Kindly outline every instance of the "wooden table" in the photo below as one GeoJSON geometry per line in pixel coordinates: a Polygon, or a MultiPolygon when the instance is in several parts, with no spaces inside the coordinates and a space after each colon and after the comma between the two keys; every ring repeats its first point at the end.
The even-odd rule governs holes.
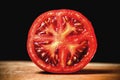
{"type": "Polygon", "coordinates": [[[74,73],[70,74],[54,74],[45,72],[36,66],[33,62],[29,61],[0,61],[0,80],[120,80],[120,64],[110,63],[90,63],[85,67],[84,68],[84,69],[78,72],[73,74],[74,73]]]}

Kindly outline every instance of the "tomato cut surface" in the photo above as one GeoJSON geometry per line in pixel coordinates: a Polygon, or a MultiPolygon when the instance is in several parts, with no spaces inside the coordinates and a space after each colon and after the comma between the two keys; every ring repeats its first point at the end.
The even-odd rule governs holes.
{"type": "Polygon", "coordinates": [[[90,21],[82,14],[81,13],[74,10],[64,9],[59,9],[57,10],[52,10],[45,12],[37,17],[30,28],[29,32],[28,33],[27,46],[27,50],[30,57],[33,62],[42,69],[48,72],[55,73],[72,73],[80,70],[89,63],[91,59],[92,59],[96,51],[97,47],[97,42],[94,30],[92,25],[90,21]]]}

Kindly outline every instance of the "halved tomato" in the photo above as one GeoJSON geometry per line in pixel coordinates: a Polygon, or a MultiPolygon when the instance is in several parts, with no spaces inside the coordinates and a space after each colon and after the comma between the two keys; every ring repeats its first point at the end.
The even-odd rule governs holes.
{"type": "Polygon", "coordinates": [[[37,17],[30,28],[28,35],[27,44],[27,50],[30,57],[33,62],[42,69],[48,72],[55,73],[72,73],[80,70],[90,62],[94,55],[96,51],[97,47],[97,42],[95,34],[93,27],[91,23],[84,15],[79,12],[74,10],[64,9],[59,9],[57,10],[52,10],[45,12],[37,17]]]}

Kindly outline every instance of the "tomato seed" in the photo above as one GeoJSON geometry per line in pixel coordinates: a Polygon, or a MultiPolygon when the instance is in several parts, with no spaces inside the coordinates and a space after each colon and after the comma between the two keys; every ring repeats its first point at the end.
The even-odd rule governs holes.
{"type": "Polygon", "coordinates": [[[77,59],[77,57],[75,55],[73,58],[73,61],[76,61],[77,59]]]}
{"type": "Polygon", "coordinates": [[[72,64],[72,60],[70,60],[67,62],[67,66],[68,64],[69,66],[72,64]]]}
{"type": "Polygon", "coordinates": [[[37,51],[38,53],[41,52],[41,49],[38,49],[37,51]]]}
{"type": "Polygon", "coordinates": [[[82,23],[76,23],[73,25],[78,26],[82,25],[80,24],[82,23]]]}
{"type": "Polygon", "coordinates": [[[44,51],[42,54],[41,52],[41,57],[44,58],[46,54],[44,51]]]}
{"type": "Polygon", "coordinates": [[[38,42],[34,42],[34,44],[35,46],[39,46],[38,42]]]}
{"type": "Polygon", "coordinates": [[[48,62],[49,60],[49,58],[47,58],[46,57],[45,62],[48,62]]]}

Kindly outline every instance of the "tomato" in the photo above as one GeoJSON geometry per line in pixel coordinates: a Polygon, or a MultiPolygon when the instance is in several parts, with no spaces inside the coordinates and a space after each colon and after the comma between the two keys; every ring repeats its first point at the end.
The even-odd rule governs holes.
{"type": "Polygon", "coordinates": [[[97,47],[97,41],[95,33],[93,27],[91,23],[84,15],[79,12],[74,10],[64,9],[59,9],[57,10],[51,10],[43,13],[36,18],[33,23],[28,33],[27,44],[27,50],[30,57],[33,62],[39,67],[45,71],[53,73],[72,73],[80,70],[90,62],[94,55],[96,51],[97,47]]]}

